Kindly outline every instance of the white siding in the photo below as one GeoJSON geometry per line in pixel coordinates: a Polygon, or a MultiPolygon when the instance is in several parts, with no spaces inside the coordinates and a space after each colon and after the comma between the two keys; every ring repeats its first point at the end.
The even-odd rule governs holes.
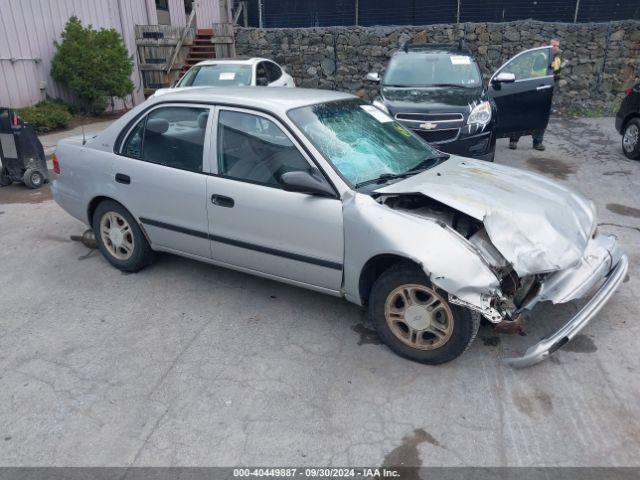
{"type": "Polygon", "coordinates": [[[54,41],[59,41],[61,33],[70,16],[76,15],[84,25],[91,24],[95,28],[114,28],[120,32],[135,64],[132,79],[135,85],[134,96],[135,104],[144,100],[140,76],[137,66],[138,61],[133,26],[137,24],[157,24],[154,0],[0,0],[0,93],[0,105],[15,107],[27,106],[38,102],[44,96],[40,89],[41,84],[46,86],[46,93],[52,97],[70,98],[70,93],[50,78],[51,61],[55,52],[54,41]],[[27,60],[8,61],[9,58],[23,58],[27,60]],[[40,58],[39,63],[33,62],[32,58],[40,58]]]}

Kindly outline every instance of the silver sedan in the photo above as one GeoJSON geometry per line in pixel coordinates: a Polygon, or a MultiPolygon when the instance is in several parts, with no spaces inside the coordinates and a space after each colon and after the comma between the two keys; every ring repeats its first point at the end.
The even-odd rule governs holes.
{"type": "Polygon", "coordinates": [[[528,349],[524,356],[506,360],[515,367],[540,361],[575,336],[607,301],[624,277],[628,263],[615,237],[597,232],[594,204],[569,188],[537,175],[500,165],[442,154],[378,109],[351,95],[326,91],[278,88],[230,88],[175,91],[146,101],[91,139],[71,138],[60,143],[53,163],[59,174],[52,187],[55,200],[65,210],[94,229],[101,253],[112,265],[124,271],[137,271],[153,261],[155,251],[164,251],[338,296],[368,308],[369,316],[384,342],[396,353],[429,365],[450,361],[463,353],[476,336],[481,318],[498,325],[516,322],[538,302],[564,303],[587,296],[589,300],[560,330],[528,349]]]}

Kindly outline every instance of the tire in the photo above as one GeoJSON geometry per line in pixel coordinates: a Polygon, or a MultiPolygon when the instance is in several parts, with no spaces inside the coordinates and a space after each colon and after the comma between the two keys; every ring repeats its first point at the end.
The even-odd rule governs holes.
{"type": "Polygon", "coordinates": [[[103,256],[111,265],[124,272],[137,272],[153,262],[153,252],[137,222],[129,212],[120,204],[111,200],[105,200],[98,205],[93,215],[92,226],[95,235],[98,248],[103,256]]]}
{"type": "Polygon", "coordinates": [[[445,292],[433,287],[424,272],[414,264],[402,263],[393,266],[384,272],[374,284],[369,300],[369,318],[383,341],[391,350],[401,356],[420,363],[433,365],[448,362],[460,356],[474,340],[480,326],[480,316],[471,313],[468,309],[449,303],[445,292]],[[404,306],[404,313],[399,315],[407,289],[414,305],[404,306]],[[430,304],[433,309],[430,313],[424,307],[430,304]],[[396,320],[387,321],[387,314],[396,320]],[[438,337],[433,333],[439,331],[438,337]]]}
{"type": "Polygon", "coordinates": [[[23,182],[28,188],[36,189],[40,188],[44,185],[46,177],[42,172],[36,169],[31,168],[26,170],[23,176],[23,182]]]}
{"type": "Polygon", "coordinates": [[[0,187],[8,186],[12,184],[12,180],[10,176],[6,174],[5,170],[3,169],[1,170],[0,171],[0,187]]]}
{"type": "Polygon", "coordinates": [[[622,133],[622,149],[625,156],[630,159],[635,160],[640,159],[640,119],[636,118],[632,118],[626,125],[622,133]]]}

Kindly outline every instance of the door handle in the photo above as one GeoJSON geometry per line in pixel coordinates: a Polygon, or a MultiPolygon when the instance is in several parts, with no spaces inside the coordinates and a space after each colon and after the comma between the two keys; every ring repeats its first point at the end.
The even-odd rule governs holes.
{"type": "Polygon", "coordinates": [[[536,88],[537,91],[546,90],[544,89],[549,89],[553,86],[549,85],[541,85],[536,88]]]}
{"type": "Polygon", "coordinates": [[[211,197],[211,202],[215,205],[228,208],[232,208],[233,207],[235,203],[233,199],[229,197],[220,195],[213,194],[211,197]]]}
{"type": "Polygon", "coordinates": [[[127,185],[131,183],[131,180],[129,176],[121,173],[116,173],[115,176],[115,181],[122,184],[127,184],[127,185]]]}

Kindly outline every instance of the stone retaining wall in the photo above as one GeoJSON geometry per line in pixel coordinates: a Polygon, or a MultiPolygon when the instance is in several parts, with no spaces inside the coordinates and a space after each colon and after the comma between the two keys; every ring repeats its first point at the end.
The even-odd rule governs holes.
{"type": "Polygon", "coordinates": [[[390,56],[404,41],[412,38],[415,43],[451,43],[463,38],[477,57],[485,80],[505,61],[519,51],[548,43],[551,38],[559,38],[566,64],[554,98],[556,105],[589,108],[609,106],[622,96],[625,89],[638,80],[640,73],[640,21],[628,21],[592,24],[549,23],[529,20],[505,23],[472,23],[453,25],[374,27],[334,27],[275,29],[237,28],[236,33],[237,56],[261,56],[270,58],[285,66],[294,77],[298,86],[333,89],[351,92],[367,98],[373,98],[377,87],[363,79],[370,70],[383,72],[390,56]]]}

